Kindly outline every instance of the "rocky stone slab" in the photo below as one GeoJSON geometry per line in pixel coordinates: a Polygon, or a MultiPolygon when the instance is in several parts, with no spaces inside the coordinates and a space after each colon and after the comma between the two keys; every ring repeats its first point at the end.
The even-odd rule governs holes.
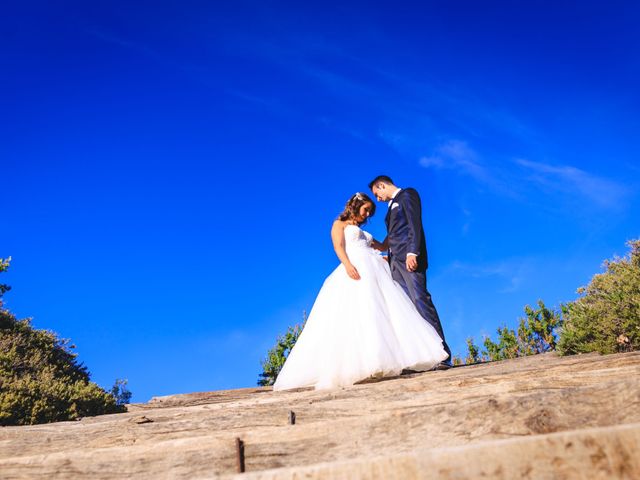
{"type": "Polygon", "coordinates": [[[378,457],[395,457],[429,450],[462,447],[500,440],[514,440],[560,432],[640,423],[640,352],[608,356],[588,355],[565,357],[550,354],[413,375],[331,391],[303,390],[273,393],[268,387],[158,397],[145,404],[132,405],[128,413],[37,426],[0,428],[0,479],[43,478],[213,478],[236,473],[236,437],[244,441],[246,471],[252,472],[378,457]],[[296,412],[296,425],[288,425],[289,411],[296,412]]]}
{"type": "Polygon", "coordinates": [[[363,478],[374,480],[418,480],[422,479],[437,480],[491,478],[508,480],[517,479],[600,479],[604,480],[617,479],[634,480],[640,478],[640,424],[572,431],[511,439],[482,442],[466,446],[420,450],[407,454],[377,457],[366,457],[353,460],[241,474],[228,477],[238,480],[292,480],[305,479],[328,480],[363,478]]]}

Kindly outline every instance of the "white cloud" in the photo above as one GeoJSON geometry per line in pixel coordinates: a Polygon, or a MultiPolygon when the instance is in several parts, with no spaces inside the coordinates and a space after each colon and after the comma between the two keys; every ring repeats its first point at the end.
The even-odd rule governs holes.
{"type": "Polygon", "coordinates": [[[433,156],[425,156],[420,159],[420,165],[426,168],[447,169],[451,169],[463,174],[468,175],[482,182],[489,182],[491,177],[484,166],[480,163],[478,154],[465,142],[457,140],[451,140],[435,148],[433,156]]]}
{"type": "Polygon", "coordinates": [[[432,155],[421,157],[419,162],[422,167],[439,170],[449,170],[472,178],[481,185],[488,187],[494,193],[506,196],[526,202],[536,198],[553,198],[556,205],[571,205],[573,210],[577,201],[586,206],[608,209],[616,209],[625,205],[631,192],[628,187],[618,182],[594,174],[570,165],[553,165],[521,158],[514,161],[519,168],[513,168],[513,163],[491,164],[484,162],[482,156],[465,142],[460,140],[449,140],[435,148],[432,155]]]}
{"type": "Polygon", "coordinates": [[[527,171],[529,181],[548,191],[565,193],[585,199],[600,207],[606,208],[619,207],[624,203],[629,192],[627,187],[612,180],[597,176],[572,166],[562,165],[552,165],[523,159],[519,159],[515,162],[527,171]]]}

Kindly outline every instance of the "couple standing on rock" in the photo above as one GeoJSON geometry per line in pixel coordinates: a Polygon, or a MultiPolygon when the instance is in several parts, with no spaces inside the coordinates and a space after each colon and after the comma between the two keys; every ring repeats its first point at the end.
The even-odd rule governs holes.
{"type": "Polygon", "coordinates": [[[347,202],[344,210],[332,226],[331,234],[335,251],[341,263],[325,280],[307,320],[306,324],[275,382],[274,391],[300,387],[331,388],[350,385],[365,379],[399,375],[403,370],[421,371],[450,368],[451,351],[445,341],[440,320],[427,288],[426,272],[428,265],[426,245],[421,215],[421,202],[417,191],[411,188],[401,189],[387,176],[381,175],[370,182],[369,187],[378,201],[389,203],[385,221],[388,233],[383,242],[377,241],[367,232],[360,228],[376,211],[375,203],[364,193],[356,193],[347,202]],[[378,253],[388,251],[388,262],[378,253]]]}

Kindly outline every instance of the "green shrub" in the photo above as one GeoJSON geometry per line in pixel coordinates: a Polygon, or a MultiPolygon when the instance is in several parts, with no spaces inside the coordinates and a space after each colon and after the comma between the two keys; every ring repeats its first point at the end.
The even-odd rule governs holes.
{"type": "Polygon", "coordinates": [[[259,378],[257,384],[261,386],[271,386],[273,385],[289,354],[296,342],[303,329],[306,322],[306,314],[303,314],[303,323],[294,326],[290,326],[285,334],[277,337],[275,345],[269,350],[265,359],[261,361],[263,372],[259,374],[259,378]]]}
{"type": "Polygon", "coordinates": [[[483,340],[488,360],[500,360],[544,353],[555,349],[557,341],[556,331],[562,322],[561,313],[547,308],[542,300],[537,301],[538,308],[533,308],[528,305],[524,307],[525,317],[520,317],[517,331],[506,327],[498,328],[498,341],[494,342],[488,337],[483,340]]]}
{"type": "MultiPolygon", "coordinates": [[[[3,272],[8,269],[11,259],[11,257],[6,258],[8,259],[4,259],[0,258],[0,273],[3,272]]],[[[11,289],[11,287],[5,284],[0,284],[0,307],[1,309],[3,305],[2,301],[2,297],[5,293],[11,289]]]]}
{"type": "MultiPolygon", "coordinates": [[[[524,307],[525,317],[520,318],[517,330],[504,326],[497,329],[497,341],[493,341],[490,337],[485,337],[483,351],[475,344],[472,338],[467,338],[467,345],[468,353],[464,363],[468,364],[489,361],[494,361],[520,357],[548,352],[556,349],[557,341],[557,332],[563,321],[562,312],[548,309],[542,300],[538,300],[536,309],[528,305],[524,307]]],[[[462,365],[462,360],[457,356],[457,361],[462,365]]]]}
{"type": "Polygon", "coordinates": [[[110,389],[110,394],[114,397],[117,405],[125,405],[129,403],[131,399],[132,395],[127,386],[129,380],[123,379],[116,379],[114,384],[111,390],[110,389]]]}
{"type": "MultiPolygon", "coordinates": [[[[472,338],[468,338],[466,339],[468,354],[464,361],[467,364],[478,363],[482,361],[482,359],[479,348],[474,344],[472,338]]],[[[458,362],[461,364],[463,361],[458,362]]]]}
{"type": "MultiPolygon", "coordinates": [[[[31,326],[29,319],[18,320],[7,310],[2,308],[2,302],[0,298],[0,425],[24,425],[76,419],[81,417],[124,411],[124,406],[117,405],[116,398],[89,380],[88,368],[76,361],[77,354],[72,352],[74,345],[69,345],[69,341],[58,337],[54,332],[36,329],[31,326]]],[[[8,268],[8,262],[0,258],[0,272],[8,268]]],[[[6,292],[9,288],[3,288],[0,297],[6,292]]]]}
{"type": "Polygon", "coordinates": [[[565,321],[560,336],[558,351],[563,355],[592,352],[609,353],[625,352],[640,349],[640,239],[627,242],[631,249],[627,256],[606,261],[604,265],[606,271],[595,275],[587,286],[577,290],[582,296],[565,307],[565,321]]]}

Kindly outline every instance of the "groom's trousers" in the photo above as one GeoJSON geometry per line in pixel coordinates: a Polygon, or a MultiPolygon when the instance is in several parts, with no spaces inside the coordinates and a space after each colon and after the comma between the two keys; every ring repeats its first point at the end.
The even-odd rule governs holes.
{"type": "Polygon", "coordinates": [[[444,349],[449,355],[448,361],[452,361],[450,348],[445,340],[444,334],[438,314],[432,300],[431,295],[427,289],[427,284],[426,271],[422,272],[409,272],[406,268],[406,263],[392,258],[390,264],[391,271],[393,279],[398,282],[410,298],[423,318],[434,328],[442,340],[444,349]]]}

